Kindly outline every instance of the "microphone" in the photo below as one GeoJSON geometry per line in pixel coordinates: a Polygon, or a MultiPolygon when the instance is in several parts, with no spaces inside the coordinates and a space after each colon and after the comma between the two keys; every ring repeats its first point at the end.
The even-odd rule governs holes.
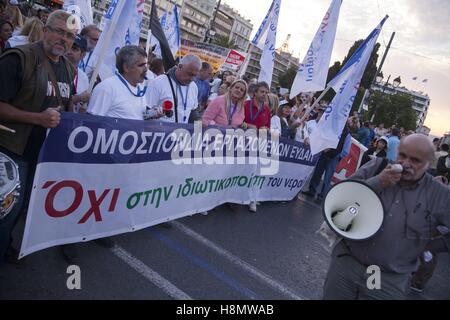
{"type": "Polygon", "coordinates": [[[166,117],[171,118],[173,115],[173,102],[169,100],[165,100],[162,105],[163,113],[164,113],[166,117]]]}

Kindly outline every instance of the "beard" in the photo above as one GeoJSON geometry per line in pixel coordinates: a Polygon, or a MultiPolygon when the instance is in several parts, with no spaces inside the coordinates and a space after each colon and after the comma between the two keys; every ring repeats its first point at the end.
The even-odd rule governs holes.
{"type": "Polygon", "coordinates": [[[51,42],[45,44],[45,47],[47,47],[48,52],[54,56],[61,56],[65,55],[68,51],[68,47],[66,43],[62,42],[51,42]],[[58,45],[63,48],[57,48],[56,45],[58,45]]]}

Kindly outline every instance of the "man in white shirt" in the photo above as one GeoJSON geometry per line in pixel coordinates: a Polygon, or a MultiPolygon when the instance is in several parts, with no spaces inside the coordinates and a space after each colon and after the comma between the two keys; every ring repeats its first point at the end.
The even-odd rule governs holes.
{"type": "Polygon", "coordinates": [[[193,80],[198,76],[202,63],[200,59],[195,55],[189,54],[184,57],[177,66],[171,69],[165,74],[159,76],[153,81],[147,97],[147,103],[149,107],[157,109],[158,113],[156,117],[160,117],[160,121],[175,123],[188,123],[191,111],[198,108],[198,90],[197,86],[193,80]],[[164,115],[162,108],[164,101],[171,101],[174,107],[170,117],[164,115]]]}
{"type": "Polygon", "coordinates": [[[72,99],[74,109],[71,111],[78,112],[85,112],[87,104],[90,98],[90,93],[87,91],[89,86],[89,80],[87,76],[83,70],[79,66],[80,61],[85,57],[87,48],[87,42],[84,38],[77,34],[71,49],[66,53],[66,56],[71,63],[75,66],[78,66],[77,71],[74,82],[75,94],[72,99]]]}
{"type": "Polygon", "coordinates": [[[144,114],[146,110],[146,105],[145,96],[147,87],[140,85],[144,80],[147,70],[147,55],[144,49],[137,46],[125,46],[118,52],[116,60],[116,65],[118,72],[113,76],[101,82],[94,90],[88,106],[88,113],[95,115],[138,120],[144,120],[144,114]]]}

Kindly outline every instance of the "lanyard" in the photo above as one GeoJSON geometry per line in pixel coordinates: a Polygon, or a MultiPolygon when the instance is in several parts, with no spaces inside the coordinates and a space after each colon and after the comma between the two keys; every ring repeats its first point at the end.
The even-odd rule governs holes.
{"type": "Polygon", "coordinates": [[[257,119],[260,114],[264,109],[264,105],[262,108],[258,109],[258,111],[254,117],[253,116],[253,99],[251,99],[250,102],[250,122],[252,122],[256,119],[257,119]]]}
{"type": "Polygon", "coordinates": [[[230,101],[230,105],[228,111],[228,122],[230,126],[232,122],[232,119],[237,110],[237,105],[232,105],[230,101]]]}
{"type": "Polygon", "coordinates": [[[116,74],[121,81],[133,96],[138,97],[142,97],[145,95],[147,88],[147,86],[146,86],[141,90],[138,85],[137,87],[137,91],[138,90],[136,94],[132,91],[128,85],[127,81],[117,72],[116,73],[116,74]]]}
{"type": "Polygon", "coordinates": [[[183,123],[186,123],[187,119],[186,115],[187,105],[188,96],[189,90],[189,85],[187,86],[186,91],[186,95],[184,95],[180,85],[177,84],[177,90],[179,90],[182,99],[183,107],[183,123]]]}
{"type": "Polygon", "coordinates": [[[91,51],[88,56],[86,63],[85,64],[83,60],[80,61],[80,67],[85,73],[86,71],[87,66],[88,68],[88,64],[92,55],[93,51],[91,51]]]}

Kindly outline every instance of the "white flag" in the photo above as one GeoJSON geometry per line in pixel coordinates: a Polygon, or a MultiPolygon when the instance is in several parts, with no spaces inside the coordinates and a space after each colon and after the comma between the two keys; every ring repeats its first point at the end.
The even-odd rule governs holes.
{"type": "Polygon", "coordinates": [[[277,32],[278,21],[280,10],[281,4],[281,0],[274,0],[271,9],[267,23],[268,23],[266,33],[267,31],[267,37],[265,41],[262,55],[260,61],[260,68],[261,70],[259,75],[258,82],[266,82],[270,88],[272,79],[275,57],[276,36],[277,32]]]}
{"type": "Polygon", "coordinates": [[[388,17],[387,15],[359,47],[337,75],[328,85],[336,91],[336,96],[327,108],[320,120],[316,128],[312,133],[310,137],[311,143],[311,153],[316,154],[327,148],[336,148],[352,107],[363,75],[379,35],[382,27],[388,17]]]}
{"type": "Polygon", "coordinates": [[[139,0],[128,0],[127,4],[123,6],[122,11],[115,10],[119,1],[117,0],[112,1],[108,10],[105,15],[105,27],[94,50],[91,58],[87,67],[95,68],[100,57],[102,47],[106,45],[107,49],[99,72],[101,79],[105,79],[114,75],[116,71],[116,54],[124,45],[138,45],[139,41],[140,26],[142,17],[143,7],[143,1],[139,0]],[[120,14],[118,21],[119,21],[116,25],[112,25],[112,20],[114,14],[120,14]],[[109,32],[114,32],[110,42],[106,43],[107,38],[106,37],[109,32]],[[113,27],[113,31],[109,30],[113,27]]]}
{"type": "Polygon", "coordinates": [[[311,44],[303,61],[300,65],[291,89],[290,96],[291,99],[302,92],[316,92],[325,89],[329,66],[335,38],[340,9],[343,0],[333,0],[323,19],[321,24],[311,44]]]}
{"type": "MultiPolygon", "coordinates": [[[[181,45],[179,22],[178,10],[177,5],[174,5],[173,9],[171,13],[165,12],[161,18],[160,23],[169,45],[171,51],[173,56],[175,57],[181,45]]],[[[160,44],[158,40],[152,34],[151,41],[151,46],[156,45],[155,49],[153,53],[160,57],[162,56],[161,51],[160,44]]]]}
{"type": "Polygon", "coordinates": [[[259,28],[252,41],[252,44],[262,50],[264,49],[264,47],[267,37],[270,21],[272,11],[275,4],[275,0],[274,0],[271,5],[264,19],[259,28]]]}
{"type": "Polygon", "coordinates": [[[179,21],[177,5],[174,5],[171,15],[166,16],[165,26],[164,24],[163,29],[169,44],[172,53],[174,57],[175,57],[181,45],[180,34],[179,21]]]}
{"type": "Polygon", "coordinates": [[[91,2],[90,0],[65,0],[64,2],[63,9],[73,15],[77,16],[80,20],[81,29],[89,25],[93,24],[93,15],[92,11],[91,2]]]}

